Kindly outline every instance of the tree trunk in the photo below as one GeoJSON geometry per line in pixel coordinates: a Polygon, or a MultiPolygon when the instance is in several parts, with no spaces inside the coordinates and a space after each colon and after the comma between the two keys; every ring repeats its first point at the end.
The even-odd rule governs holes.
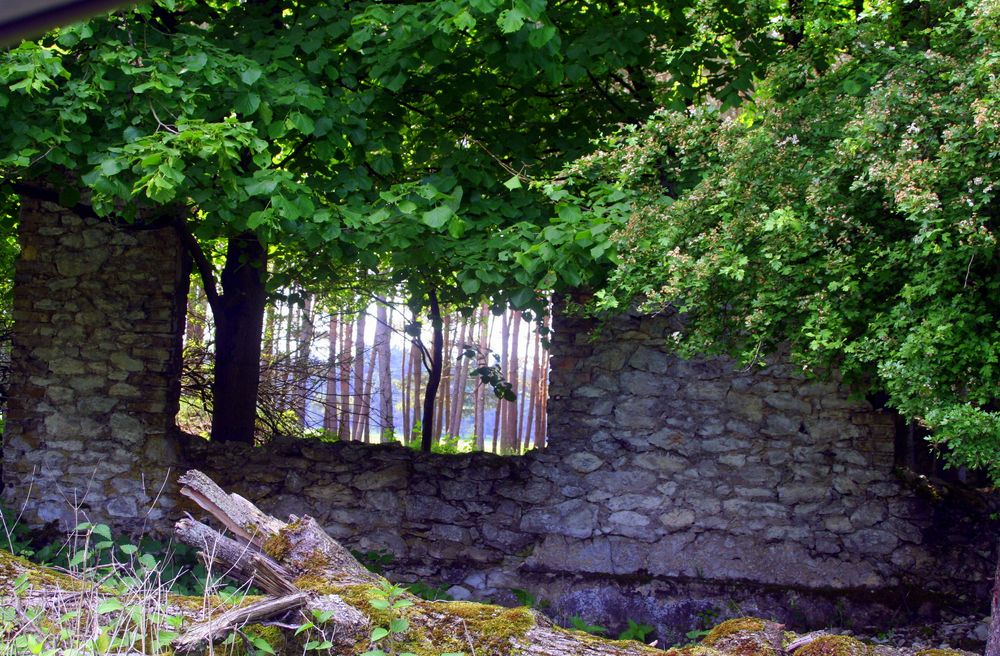
{"type": "Polygon", "coordinates": [[[415,439],[418,425],[421,421],[421,407],[418,400],[421,398],[423,370],[424,368],[420,347],[415,343],[411,346],[412,362],[412,366],[413,390],[411,396],[413,412],[411,431],[407,438],[407,444],[411,443],[415,439]]]}
{"type": "Polygon", "coordinates": [[[401,402],[402,406],[401,410],[402,434],[399,441],[404,444],[409,444],[410,440],[410,405],[411,401],[409,376],[410,377],[412,370],[412,345],[410,351],[406,351],[406,344],[405,340],[401,351],[400,364],[401,402]]]}
{"type": "MultiPolygon", "coordinates": [[[[480,451],[485,450],[485,385],[477,379],[474,389],[474,431],[476,443],[475,448],[480,451]]],[[[477,368],[488,365],[488,337],[490,314],[485,303],[480,309],[480,329],[478,343],[478,348],[476,364],[477,368]]]]}
{"type": "Polygon", "coordinates": [[[353,328],[351,322],[345,320],[342,324],[343,342],[341,349],[340,392],[340,405],[341,409],[338,432],[339,440],[351,440],[351,408],[350,380],[352,357],[351,359],[353,328]]]}
{"type": "Polygon", "coordinates": [[[421,451],[430,453],[435,433],[433,423],[434,419],[435,400],[441,379],[443,351],[443,331],[442,318],[436,292],[432,290],[429,294],[430,312],[433,334],[431,361],[431,365],[423,403],[421,451]]]}
{"type": "Polygon", "coordinates": [[[303,430],[307,428],[307,405],[311,387],[310,364],[310,356],[314,330],[312,313],[313,307],[313,294],[306,294],[300,318],[297,337],[297,348],[295,362],[295,375],[296,383],[294,405],[299,427],[303,430]]]}
{"type": "Polygon", "coordinates": [[[988,641],[985,652],[985,656],[1000,656],[1000,542],[998,542],[997,549],[997,565],[994,584],[991,608],[991,623],[988,641]]]}
{"type": "Polygon", "coordinates": [[[531,375],[530,394],[523,400],[528,404],[527,409],[527,416],[522,441],[525,449],[531,448],[534,431],[534,419],[537,406],[540,382],[540,335],[536,332],[533,341],[532,375],[531,375]]]}
{"type": "Polygon", "coordinates": [[[367,315],[367,307],[360,312],[356,324],[356,333],[354,347],[354,371],[353,376],[354,394],[353,413],[355,426],[352,439],[356,441],[362,438],[364,407],[365,361],[365,330],[367,315]]]}
{"type": "Polygon", "coordinates": [[[266,298],[264,274],[266,270],[267,250],[253,233],[245,233],[229,239],[225,265],[221,275],[222,295],[218,297],[217,308],[213,308],[215,316],[215,370],[213,389],[212,440],[253,444],[260,370],[261,341],[266,298]]]}
{"type": "Polygon", "coordinates": [[[337,431],[337,395],[336,391],[337,379],[336,372],[338,367],[337,358],[339,349],[337,316],[331,313],[328,329],[328,339],[329,349],[326,375],[325,396],[323,426],[324,431],[329,435],[335,435],[337,431]]]}
{"type": "MultiPolygon", "coordinates": [[[[468,376],[468,367],[469,359],[460,354],[460,359],[454,364],[451,396],[452,400],[447,432],[455,436],[460,436],[463,416],[466,384],[468,376]]],[[[459,331],[459,338],[456,343],[459,353],[464,354],[470,335],[470,321],[463,318],[459,331]]]]}
{"type": "Polygon", "coordinates": [[[377,318],[378,324],[375,336],[375,347],[378,357],[379,395],[379,425],[380,429],[379,442],[384,442],[395,434],[394,415],[394,406],[391,361],[391,327],[389,323],[387,307],[383,304],[379,303],[377,307],[377,318]]]}
{"type": "Polygon", "coordinates": [[[363,417],[358,419],[361,426],[360,440],[366,443],[371,441],[370,429],[373,393],[373,388],[377,362],[378,349],[374,346],[370,349],[369,362],[365,378],[363,393],[361,397],[362,401],[362,411],[363,417]]]}
{"type": "Polygon", "coordinates": [[[439,395],[436,400],[435,411],[435,419],[434,444],[439,443],[448,421],[451,401],[450,394],[451,390],[450,385],[452,374],[451,354],[454,341],[453,332],[453,322],[450,314],[444,314],[442,318],[442,327],[443,342],[441,364],[441,383],[439,387],[439,395]]]}
{"type": "MultiPolygon", "coordinates": [[[[328,621],[313,629],[329,642],[331,653],[350,655],[378,648],[370,642],[372,629],[388,623],[384,612],[377,616],[370,602],[385,596],[390,583],[362,567],[350,552],[326,534],[312,517],[292,517],[288,524],[269,516],[238,495],[228,495],[204,474],[191,470],[181,477],[182,491],[236,536],[233,540],[188,517],[175,526],[179,540],[200,550],[200,554],[231,574],[264,590],[271,598],[240,607],[190,627],[172,644],[180,654],[203,649],[208,643],[249,622],[280,618],[300,609],[327,610],[328,621]]],[[[557,628],[540,612],[526,608],[509,608],[464,602],[424,601],[400,589],[395,598],[406,600],[406,606],[388,613],[407,619],[407,626],[385,640],[398,642],[398,652],[432,653],[457,652],[487,656],[572,654],[576,656],[638,656],[664,653],[638,642],[607,640],[584,633],[557,628]]],[[[279,653],[291,653],[292,644],[272,645],[279,653]]],[[[289,637],[302,620],[286,622],[289,637]]]]}
{"type": "MultiPolygon", "coordinates": [[[[504,402],[503,430],[501,432],[501,452],[511,454],[517,452],[517,408],[519,399],[504,402]]],[[[512,386],[512,390],[515,395],[519,395],[518,369],[519,365],[519,336],[521,320],[521,315],[520,311],[514,311],[510,320],[513,325],[508,363],[505,373],[512,386]]]]}
{"type": "Polygon", "coordinates": [[[201,284],[194,278],[190,287],[186,325],[185,346],[203,345],[208,311],[207,298],[201,284]]]}

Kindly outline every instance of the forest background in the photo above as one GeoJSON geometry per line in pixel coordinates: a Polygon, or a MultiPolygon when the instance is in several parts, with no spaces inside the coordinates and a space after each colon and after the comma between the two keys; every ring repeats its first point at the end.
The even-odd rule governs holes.
{"type": "MultiPolygon", "coordinates": [[[[445,319],[514,310],[538,325],[530,369],[539,371],[550,297],[584,290],[591,310],[618,311],[638,301],[654,311],[668,305],[686,313],[690,327],[676,344],[683,352],[730,353],[757,367],[778,343],[787,343],[805,371],[822,376],[835,368],[914,422],[951,463],[1000,473],[996,245],[997,2],[728,2],[551,4],[538,0],[412,3],[200,3],[166,0],[63,29],[4,52],[0,101],[10,125],[1,142],[8,252],[19,196],[51,198],[89,215],[139,222],[171,221],[185,241],[198,275],[193,310],[213,319],[190,322],[189,345],[206,344],[189,369],[189,400],[207,403],[212,439],[250,441],[306,423],[303,400],[288,389],[314,386],[321,376],[305,374],[317,326],[298,318],[328,307],[338,316],[336,366],[327,353],[324,382],[336,368],[363,400],[374,379],[382,337],[373,334],[371,354],[363,354],[359,310],[375,299],[407,306],[411,349],[404,440],[419,425],[425,451],[453,428],[465,385],[444,384],[444,403],[436,403],[446,362],[471,371],[502,399],[520,388],[527,412],[503,410],[497,432],[511,452],[539,440],[508,426],[538,424],[545,384],[509,359],[519,338],[510,337],[506,363],[458,331],[448,349],[470,344],[468,359],[445,353],[445,319]],[[277,358],[298,363],[298,375],[287,362],[276,407],[258,402],[262,375],[277,358]]],[[[336,423],[365,414],[363,401],[339,404],[336,423]]]]}

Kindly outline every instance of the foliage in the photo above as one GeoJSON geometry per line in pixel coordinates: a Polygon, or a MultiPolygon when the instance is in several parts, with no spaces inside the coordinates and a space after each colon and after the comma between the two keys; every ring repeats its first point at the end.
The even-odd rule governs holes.
{"type": "Polygon", "coordinates": [[[577,615],[569,617],[570,624],[573,629],[585,632],[594,635],[599,635],[607,633],[607,628],[600,626],[591,624],[587,622],[581,617],[577,615]]]}
{"type": "Polygon", "coordinates": [[[682,353],[729,351],[755,366],[786,340],[806,373],[825,376],[834,366],[859,387],[887,391],[892,407],[934,429],[931,438],[951,464],[983,468],[1000,481],[1000,414],[996,409],[1000,352],[1000,272],[996,239],[1000,162],[996,148],[1000,125],[998,33],[1000,6],[995,0],[973,0],[950,7],[929,1],[915,22],[904,5],[876,3],[857,21],[815,21],[800,48],[785,52],[755,89],[756,103],[728,113],[709,101],[682,112],[661,111],[643,126],[625,129],[603,141],[598,151],[566,169],[567,184],[597,193],[617,189],[629,209],[616,237],[622,261],[607,288],[597,293],[595,306],[610,311],[640,299],[647,309],[675,308],[686,314],[688,329],[674,337],[682,353]]]}
{"type": "Polygon", "coordinates": [[[638,623],[631,619],[627,619],[628,624],[626,629],[619,633],[618,640],[635,640],[641,642],[646,642],[649,635],[655,630],[653,626],[643,623],[638,623]]]}
{"type": "Polygon", "coordinates": [[[271,249],[272,289],[294,276],[306,281],[336,278],[345,270],[383,272],[383,281],[404,282],[418,307],[427,289],[442,289],[441,302],[485,297],[502,304],[543,309],[536,289],[591,281],[590,249],[606,250],[605,238],[577,236],[572,217],[549,222],[537,192],[522,183],[583,152],[596,126],[641,119],[659,103],[678,104],[713,93],[734,105],[776,48],[768,36],[769,2],[633,2],[588,6],[539,0],[413,3],[264,2],[248,4],[163,0],[57,31],[8,51],[0,59],[0,102],[11,128],[0,138],[0,166],[10,181],[78,176],[83,189],[68,187],[61,199],[72,205],[86,191],[98,212],[136,216],[169,206],[189,218],[202,241],[252,232],[271,249]],[[552,243],[535,243],[543,228],[552,243]]]}
{"type": "MultiPolygon", "coordinates": [[[[371,649],[363,653],[362,656],[388,656],[397,642],[401,640],[409,630],[409,620],[402,616],[400,612],[413,605],[412,601],[405,598],[406,589],[385,581],[380,587],[372,587],[369,591],[370,598],[369,603],[375,610],[385,612],[388,618],[388,626],[380,626],[373,629],[370,636],[371,649]]],[[[398,656],[416,656],[409,652],[400,652],[398,656]]]]}
{"type": "MultiPolygon", "coordinates": [[[[56,595],[57,602],[40,602],[22,607],[18,604],[5,607],[0,612],[0,637],[3,641],[0,654],[34,654],[39,656],[100,653],[140,650],[144,653],[163,653],[178,634],[182,617],[170,614],[165,604],[166,592],[170,585],[160,561],[148,554],[140,554],[138,547],[129,543],[116,544],[107,525],[81,523],[69,537],[66,545],[69,552],[64,570],[74,578],[66,577],[66,581],[79,586],[78,579],[101,587],[112,595],[101,598],[90,594],[56,595]]],[[[31,573],[26,571],[15,580],[13,593],[19,598],[29,599],[34,582],[31,573]]]]}

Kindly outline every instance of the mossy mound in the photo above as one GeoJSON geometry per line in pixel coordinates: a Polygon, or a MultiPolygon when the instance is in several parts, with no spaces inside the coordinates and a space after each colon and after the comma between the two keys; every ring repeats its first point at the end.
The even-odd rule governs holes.
{"type": "Polygon", "coordinates": [[[964,656],[969,652],[964,652],[956,650],[950,649],[931,648],[921,650],[914,653],[913,656],[964,656]]]}
{"type": "Polygon", "coordinates": [[[724,656],[724,654],[715,648],[709,647],[701,644],[691,645],[681,647],[673,647],[663,652],[668,656],[724,656]]]}
{"type": "Polygon", "coordinates": [[[701,644],[733,656],[778,656],[781,652],[782,643],[784,638],[783,625],[754,617],[744,617],[725,621],[712,629],[701,644]]]}
{"type": "Polygon", "coordinates": [[[823,635],[794,651],[793,656],[874,656],[875,652],[872,647],[852,637],[837,635],[823,635]]]}

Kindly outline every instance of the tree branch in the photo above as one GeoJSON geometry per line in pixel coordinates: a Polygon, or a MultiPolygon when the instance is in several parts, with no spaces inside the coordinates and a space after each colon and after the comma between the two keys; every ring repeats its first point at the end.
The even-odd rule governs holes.
{"type": "Polygon", "coordinates": [[[191,231],[185,217],[179,217],[174,223],[175,229],[183,244],[193,260],[200,274],[208,303],[215,315],[219,316],[221,299],[219,292],[214,269],[205,254],[200,244],[191,231]]]}

